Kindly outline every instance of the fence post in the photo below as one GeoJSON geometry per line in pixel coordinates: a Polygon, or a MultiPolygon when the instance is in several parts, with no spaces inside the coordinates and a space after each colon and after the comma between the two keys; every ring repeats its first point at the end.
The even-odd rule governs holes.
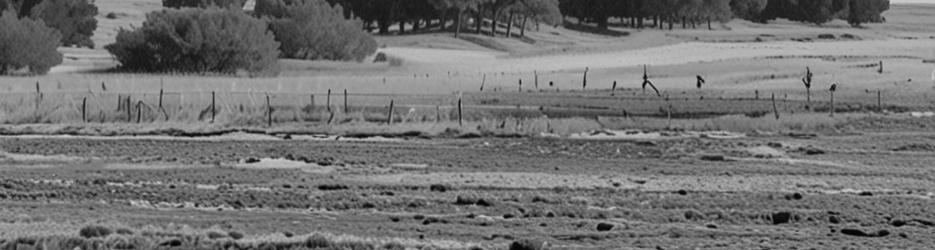
{"type": "Polygon", "coordinates": [[[87,101],[87,97],[83,97],[81,109],[82,113],[82,122],[87,122],[86,115],[86,109],[87,101]]]}
{"type": "Polygon", "coordinates": [[[160,88],[159,96],[158,101],[158,107],[161,109],[163,109],[163,101],[164,89],[162,88],[160,88]]]}
{"type": "Polygon", "coordinates": [[[537,90],[538,88],[538,75],[537,71],[534,71],[534,86],[537,90]]]}
{"type": "Polygon", "coordinates": [[[314,112],[315,106],[315,96],[314,94],[310,94],[310,113],[314,112]]]}
{"type": "Polygon", "coordinates": [[[614,81],[612,87],[612,92],[611,96],[615,96],[615,92],[617,85],[617,81],[614,81]]]}
{"type": "Polygon", "coordinates": [[[833,117],[834,117],[835,112],[834,97],[834,91],[830,91],[830,116],[833,117]]]}
{"type": "Polygon", "coordinates": [[[391,99],[391,102],[390,102],[388,115],[387,122],[388,125],[392,125],[393,121],[394,107],[394,100],[391,99]]]}
{"type": "Polygon", "coordinates": [[[40,104],[43,98],[43,95],[40,88],[40,87],[38,80],[35,84],[36,91],[37,95],[37,97],[35,105],[35,109],[38,111],[40,104]]]}
{"type": "Polygon", "coordinates": [[[463,110],[462,99],[459,95],[458,104],[458,114],[459,126],[463,126],[463,110]]]}
{"type": "Polygon", "coordinates": [[[522,79],[519,79],[518,82],[518,92],[522,92],[522,79]]]}
{"type": "Polygon", "coordinates": [[[483,92],[485,86],[486,80],[486,72],[484,75],[483,73],[482,84],[480,87],[480,92],[483,92]]]}
{"type": "Polygon", "coordinates": [[[772,93],[771,99],[772,101],[774,114],[776,119],[779,120],[780,118],[780,116],[778,112],[778,108],[776,102],[776,98],[774,93],[772,93]]]}
{"type": "Polygon", "coordinates": [[[347,89],[344,89],[344,112],[345,114],[349,113],[348,100],[348,94],[347,89]]]}
{"type": "Polygon", "coordinates": [[[436,107],[436,123],[439,123],[441,119],[440,116],[440,108],[437,104],[436,107]]]}
{"type": "Polygon", "coordinates": [[[211,108],[212,118],[211,123],[213,123],[215,122],[216,112],[216,100],[215,102],[216,96],[214,91],[212,91],[211,96],[212,94],[211,104],[211,108]]]}
{"type": "Polygon", "coordinates": [[[126,103],[127,120],[128,124],[130,122],[132,122],[132,116],[131,99],[131,95],[128,95],[125,103],[126,103]]]}
{"type": "Polygon", "coordinates": [[[270,97],[268,93],[266,95],[267,113],[268,127],[271,127],[272,125],[272,109],[270,101],[270,97]]]}
{"type": "Polygon", "coordinates": [[[332,111],[332,109],[330,104],[331,94],[332,93],[331,89],[328,89],[327,93],[326,104],[327,110],[330,114],[332,111]]]}
{"type": "Polygon", "coordinates": [[[137,123],[141,123],[141,117],[142,119],[141,113],[142,115],[141,109],[143,102],[141,99],[137,104],[137,123]]]}
{"type": "Polygon", "coordinates": [[[587,66],[586,68],[583,75],[582,90],[585,90],[587,86],[587,76],[589,69],[587,66]]]}

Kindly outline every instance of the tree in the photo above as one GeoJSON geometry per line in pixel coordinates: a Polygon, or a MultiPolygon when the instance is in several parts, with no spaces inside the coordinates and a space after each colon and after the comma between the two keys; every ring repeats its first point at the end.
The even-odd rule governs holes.
{"type": "Polygon", "coordinates": [[[846,19],[848,23],[855,27],[859,27],[862,23],[875,22],[882,22],[883,20],[882,13],[889,9],[889,0],[844,0],[848,3],[847,10],[848,8],[846,19]]]}
{"type": "Polygon", "coordinates": [[[64,46],[73,46],[93,48],[96,47],[91,38],[97,27],[97,21],[94,17],[98,15],[98,8],[86,0],[44,0],[39,4],[32,8],[30,17],[34,19],[44,20],[47,25],[60,31],[62,35],[62,42],[64,46]]]}
{"type": "Polygon", "coordinates": [[[768,0],[733,0],[729,3],[734,16],[740,18],[748,20],[754,20],[758,18],[763,10],[766,8],[768,0]]]}
{"type": "Polygon", "coordinates": [[[45,24],[58,30],[62,35],[62,43],[66,46],[75,46],[93,48],[94,44],[90,38],[97,27],[97,22],[95,17],[98,13],[97,7],[92,3],[87,0],[0,0],[0,11],[9,10],[14,11],[19,18],[23,18],[27,17],[39,20],[43,20],[45,24]]]}
{"type": "Polygon", "coordinates": [[[27,18],[19,18],[17,12],[9,9],[0,13],[0,75],[7,75],[18,71],[36,74],[46,74],[54,66],[62,63],[62,54],[58,52],[57,48],[60,44],[61,36],[58,31],[45,25],[41,20],[35,20],[27,18]]]}
{"type": "Polygon", "coordinates": [[[261,17],[271,19],[270,28],[281,45],[282,56],[288,58],[304,59],[351,60],[361,61],[376,51],[377,43],[370,35],[361,30],[361,22],[357,20],[349,20],[345,18],[343,9],[338,5],[332,6],[324,0],[291,0],[287,2],[283,0],[259,0],[257,3],[256,14],[261,17]]]}
{"type": "Polygon", "coordinates": [[[120,68],[131,71],[196,73],[213,72],[227,74],[246,72],[253,76],[278,75],[278,64],[279,44],[269,30],[266,22],[252,17],[239,10],[220,9],[214,6],[204,9],[189,8],[178,10],[165,10],[148,13],[141,27],[132,30],[122,29],[118,31],[116,42],[105,47],[120,63],[120,68]]]}

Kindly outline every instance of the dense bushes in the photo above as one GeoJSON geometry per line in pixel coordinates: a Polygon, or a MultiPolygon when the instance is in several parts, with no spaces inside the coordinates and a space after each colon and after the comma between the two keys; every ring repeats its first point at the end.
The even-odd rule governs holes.
{"type": "Polygon", "coordinates": [[[31,9],[31,17],[35,19],[43,20],[47,25],[60,31],[62,35],[62,43],[66,46],[73,46],[94,48],[94,44],[91,38],[97,26],[97,21],[95,17],[98,13],[98,8],[86,0],[45,0],[31,9]]]}
{"type": "Polygon", "coordinates": [[[228,8],[242,8],[246,2],[246,0],[163,0],[162,2],[164,7],[174,8],[191,7],[196,7],[205,8],[213,6],[217,7],[228,8]]]}
{"type": "Polygon", "coordinates": [[[0,13],[0,76],[18,72],[26,72],[34,74],[46,74],[50,68],[62,62],[62,56],[57,50],[61,36],[57,30],[48,27],[41,21],[32,20],[27,18],[21,19],[11,10],[0,13]]]}
{"type": "Polygon", "coordinates": [[[146,20],[141,27],[134,30],[121,29],[118,33],[116,43],[105,47],[120,63],[122,69],[134,71],[159,72],[213,72],[229,74],[246,72],[254,76],[278,74],[277,56],[279,44],[268,30],[265,22],[251,17],[239,10],[228,10],[213,7],[204,9],[165,10],[148,14],[146,20]]]}
{"type": "Polygon", "coordinates": [[[0,0],[0,10],[13,9],[20,18],[28,17],[38,20],[43,20],[46,25],[56,29],[60,32],[62,44],[66,46],[75,46],[93,48],[94,44],[90,38],[97,27],[97,22],[95,17],[98,13],[98,8],[88,0],[0,0]]]}
{"type": "Polygon", "coordinates": [[[257,15],[271,19],[270,28],[281,45],[282,56],[287,58],[306,59],[349,60],[361,61],[376,51],[377,43],[372,37],[361,29],[362,23],[357,20],[346,20],[341,6],[333,6],[322,0],[259,0],[255,10],[257,15]]]}

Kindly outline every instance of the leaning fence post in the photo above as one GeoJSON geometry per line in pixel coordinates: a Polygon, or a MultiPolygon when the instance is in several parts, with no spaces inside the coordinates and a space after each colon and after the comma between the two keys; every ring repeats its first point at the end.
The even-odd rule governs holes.
{"type": "Polygon", "coordinates": [[[391,99],[391,102],[390,102],[388,115],[387,122],[388,125],[392,125],[393,121],[394,105],[394,100],[391,99]]]}
{"type": "Polygon", "coordinates": [[[212,94],[211,105],[211,110],[212,118],[211,123],[213,123],[215,122],[216,112],[216,96],[214,91],[212,91],[211,96],[212,94]]]}
{"type": "Polygon", "coordinates": [[[165,89],[161,88],[160,89],[158,100],[158,107],[161,109],[163,109],[163,100],[164,90],[165,89]]]}
{"type": "Polygon", "coordinates": [[[612,92],[611,96],[615,96],[615,92],[617,85],[617,81],[614,81],[612,87],[612,92]]]}
{"type": "Polygon", "coordinates": [[[272,110],[270,101],[270,97],[268,93],[266,95],[267,113],[268,126],[271,127],[272,125],[272,110]]]}

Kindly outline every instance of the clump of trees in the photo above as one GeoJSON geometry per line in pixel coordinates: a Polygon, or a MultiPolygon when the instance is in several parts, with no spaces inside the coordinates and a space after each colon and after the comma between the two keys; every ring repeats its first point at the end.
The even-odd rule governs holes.
{"type": "Polygon", "coordinates": [[[270,20],[270,29],[281,44],[282,57],[300,59],[351,60],[361,61],[376,51],[378,45],[371,35],[363,31],[361,21],[354,19],[345,19],[343,8],[338,5],[333,6],[323,0],[258,0],[255,10],[256,15],[270,20]]]}
{"type": "MultiPolygon", "coordinates": [[[[883,21],[882,13],[889,9],[889,0],[773,0],[769,0],[767,5],[759,14],[745,17],[747,19],[760,22],[764,22],[778,18],[785,18],[790,20],[821,24],[837,19],[845,20],[850,24],[856,27],[864,23],[881,22],[883,21]]],[[[734,0],[737,1],[750,1],[748,0],[734,0]]]]}
{"type": "Polygon", "coordinates": [[[214,6],[224,8],[243,8],[247,0],[163,0],[162,2],[164,7],[173,8],[182,8],[186,7],[193,8],[205,8],[214,6]]]}
{"type": "Polygon", "coordinates": [[[105,47],[119,61],[122,69],[134,71],[157,72],[173,72],[190,73],[213,72],[228,74],[248,73],[253,76],[265,76],[278,74],[278,65],[279,43],[268,29],[267,22],[252,17],[240,10],[223,9],[215,7],[203,9],[188,8],[179,10],[166,10],[149,13],[141,27],[131,30],[121,29],[118,33],[115,43],[105,47]]]}
{"type": "Polygon", "coordinates": [[[34,74],[46,74],[50,68],[62,62],[62,55],[57,50],[62,37],[58,31],[45,25],[43,21],[26,18],[20,18],[16,12],[8,9],[0,13],[0,75],[5,75],[17,72],[24,72],[34,74]]]}
{"type": "Polygon", "coordinates": [[[61,33],[61,43],[65,46],[73,46],[93,48],[95,46],[91,38],[95,29],[97,28],[97,21],[95,17],[98,13],[98,9],[93,3],[88,0],[0,0],[0,11],[10,10],[14,11],[18,18],[28,18],[45,21],[43,23],[57,30],[61,33]]]}
{"type": "Polygon", "coordinates": [[[489,19],[490,35],[497,35],[498,29],[501,24],[507,26],[507,35],[513,34],[513,26],[519,26],[520,36],[524,35],[523,31],[527,29],[526,24],[532,23],[560,24],[562,20],[558,0],[327,0],[331,3],[338,4],[345,7],[345,16],[354,16],[362,19],[364,29],[372,32],[375,26],[380,34],[387,34],[392,26],[398,25],[398,33],[407,33],[406,27],[411,26],[413,31],[418,31],[427,27],[437,28],[443,30],[453,29],[457,35],[469,28],[476,33],[482,33],[483,22],[489,19]],[[474,21],[472,26],[468,21],[474,21]]]}

